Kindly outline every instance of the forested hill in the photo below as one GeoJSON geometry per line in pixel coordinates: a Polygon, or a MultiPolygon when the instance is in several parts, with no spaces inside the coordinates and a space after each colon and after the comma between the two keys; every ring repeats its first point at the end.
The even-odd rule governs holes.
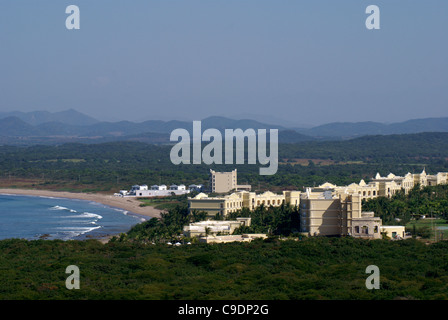
{"type": "Polygon", "coordinates": [[[325,124],[306,129],[298,129],[299,132],[309,136],[352,138],[367,135],[373,135],[380,134],[384,135],[397,134],[408,134],[426,132],[448,132],[448,117],[443,117],[441,118],[433,118],[415,119],[402,122],[388,124],[370,121],[362,122],[337,122],[325,124]]]}
{"type": "Polygon", "coordinates": [[[366,136],[354,139],[342,141],[334,141],[306,142],[294,144],[282,145],[280,156],[282,158],[292,158],[296,157],[309,158],[326,158],[336,160],[346,160],[391,159],[424,158],[448,158],[448,133],[441,132],[439,133],[420,133],[416,134],[384,135],[366,136]]]}
{"type": "Polygon", "coordinates": [[[133,184],[177,184],[208,183],[209,168],[223,172],[238,168],[238,181],[243,184],[253,184],[254,190],[279,189],[289,188],[294,189],[329,182],[344,185],[364,179],[369,180],[379,171],[383,176],[391,172],[401,175],[411,172],[419,172],[425,167],[428,173],[448,170],[448,133],[423,133],[408,135],[370,136],[347,141],[291,143],[279,145],[279,163],[278,172],[271,176],[259,176],[260,165],[204,165],[173,165],[170,159],[171,145],[154,145],[137,142],[116,142],[97,144],[66,144],[58,146],[0,146],[0,180],[3,186],[24,186],[16,183],[17,179],[28,179],[33,187],[60,189],[79,189],[89,191],[108,191],[128,188],[133,184]]]}
{"type": "MultiPolygon", "coordinates": [[[[351,160],[355,161],[360,160],[373,161],[394,158],[398,159],[417,158],[436,158],[445,160],[448,156],[448,133],[421,133],[417,134],[367,136],[355,139],[343,141],[311,141],[296,143],[284,143],[279,145],[279,159],[327,159],[339,161],[351,160]]],[[[153,145],[140,142],[107,142],[109,143],[93,144],[69,143],[58,146],[39,145],[33,146],[0,146],[0,154],[2,162],[6,161],[10,158],[18,156],[28,160],[65,159],[79,158],[79,156],[97,158],[116,158],[133,159],[137,158],[142,161],[149,160],[153,163],[169,161],[169,155],[172,145],[153,145]]],[[[203,142],[202,147],[206,146],[209,142],[203,142]]]]}

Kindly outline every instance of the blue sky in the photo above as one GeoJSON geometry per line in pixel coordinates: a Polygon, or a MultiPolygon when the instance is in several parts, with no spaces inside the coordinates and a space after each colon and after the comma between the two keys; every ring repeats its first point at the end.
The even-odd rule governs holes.
{"type": "Polygon", "coordinates": [[[313,125],[336,121],[369,121],[392,122],[416,118],[448,116],[448,43],[446,39],[448,0],[371,1],[355,0],[288,1],[278,0],[163,0],[129,1],[105,0],[85,1],[81,0],[61,1],[1,0],[0,5],[0,111],[28,111],[39,110],[58,111],[73,108],[102,120],[127,120],[168,119],[199,120],[212,115],[253,117],[299,125],[313,125]],[[81,30],[65,29],[65,8],[70,4],[78,5],[81,13],[81,30]],[[367,30],[365,8],[371,4],[377,5],[381,11],[381,30],[367,30]]]}

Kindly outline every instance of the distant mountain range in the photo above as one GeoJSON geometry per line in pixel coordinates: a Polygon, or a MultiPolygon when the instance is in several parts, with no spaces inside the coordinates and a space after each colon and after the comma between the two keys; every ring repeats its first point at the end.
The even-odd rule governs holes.
{"type": "Polygon", "coordinates": [[[300,133],[315,137],[328,137],[351,138],[368,135],[379,135],[402,134],[429,132],[448,132],[448,117],[442,118],[435,118],[415,119],[397,123],[387,124],[375,122],[357,122],[353,123],[349,122],[343,122],[325,124],[308,129],[295,129],[300,133]]]}
{"type": "MultiPolygon", "coordinates": [[[[69,142],[88,142],[92,143],[114,141],[140,141],[150,143],[169,143],[169,136],[174,129],[183,128],[192,131],[192,122],[174,120],[170,121],[152,120],[141,122],[120,121],[116,122],[103,122],[71,109],[66,111],[52,113],[44,111],[28,112],[0,112],[0,144],[55,144],[69,142]]],[[[211,128],[219,129],[223,134],[225,129],[279,129],[279,143],[290,143],[319,140],[332,140],[349,139],[369,135],[379,135],[402,134],[429,132],[448,132],[448,118],[434,118],[418,119],[389,124],[375,122],[337,123],[331,123],[310,128],[293,128],[285,126],[275,125],[247,119],[238,120],[214,116],[202,120],[202,131],[211,128]]]]}
{"type": "Polygon", "coordinates": [[[70,109],[65,111],[57,112],[52,113],[47,111],[19,112],[21,111],[5,112],[0,112],[0,119],[5,118],[12,117],[16,117],[31,125],[38,125],[50,122],[59,122],[64,124],[75,125],[89,125],[94,124],[99,122],[99,121],[91,117],[81,113],[73,109],[70,109]]]}

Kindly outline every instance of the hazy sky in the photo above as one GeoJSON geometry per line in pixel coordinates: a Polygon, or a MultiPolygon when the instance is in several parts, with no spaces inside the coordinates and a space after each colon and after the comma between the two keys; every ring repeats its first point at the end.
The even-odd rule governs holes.
{"type": "Polygon", "coordinates": [[[0,0],[0,111],[64,110],[72,108],[102,120],[201,119],[211,115],[243,116],[258,115],[274,120],[282,119],[290,124],[318,124],[336,121],[370,121],[393,122],[415,118],[448,116],[448,54],[447,23],[448,1],[444,0],[368,0],[304,0],[161,0],[157,1],[75,0],[68,1],[0,0]],[[381,30],[369,30],[365,27],[366,7],[372,3],[381,9],[381,30]],[[66,6],[74,4],[80,8],[80,30],[66,30],[66,6]]]}

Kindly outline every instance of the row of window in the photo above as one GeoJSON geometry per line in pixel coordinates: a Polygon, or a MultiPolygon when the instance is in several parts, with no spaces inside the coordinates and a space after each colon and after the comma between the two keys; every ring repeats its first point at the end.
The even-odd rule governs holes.
{"type": "MultiPolygon", "coordinates": [[[[369,228],[367,226],[363,226],[360,228],[359,226],[355,226],[354,231],[355,234],[369,234],[369,228]]],[[[378,233],[379,231],[378,226],[374,226],[374,230],[373,231],[374,233],[378,233]]]]}
{"type": "MultiPolygon", "coordinates": [[[[364,196],[376,196],[376,190],[372,190],[374,191],[363,191],[362,194],[364,196]]],[[[361,195],[361,191],[360,190],[358,194],[361,195]]]]}
{"type": "Polygon", "coordinates": [[[257,206],[260,206],[261,204],[266,205],[279,205],[286,200],[282,199],[283,200],[279,199],[278,199],[276,200],[271,200],[273,201],[269,200],[265,201],[266,200],[257,200],[257,206]]]}

